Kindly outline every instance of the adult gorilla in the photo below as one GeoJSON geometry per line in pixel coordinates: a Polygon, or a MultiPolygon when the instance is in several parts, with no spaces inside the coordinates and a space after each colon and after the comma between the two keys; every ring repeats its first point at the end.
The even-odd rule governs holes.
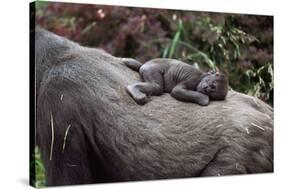
{"type": "Polygon", "coordinates": [[[196,104],[177,101],[168,94],[152,98],[151,102],[143,106],[138,106],[126,92],[125,87],[130,84],[140,81],[139,75],[124,65],[123,59],[114,57],[98,49],[82,47],[75,43],[44,30],[38,28],[35,33],[36,85],[36,123],[37,143],[39,144],[46,170],[47,185],[59,185],[157,179],[254,173],[273,172],[273,109],[269,106],[256,98],[235,92],[229,92],[225,101],[212,101],[208,107],[203,107],[196,104]]]}

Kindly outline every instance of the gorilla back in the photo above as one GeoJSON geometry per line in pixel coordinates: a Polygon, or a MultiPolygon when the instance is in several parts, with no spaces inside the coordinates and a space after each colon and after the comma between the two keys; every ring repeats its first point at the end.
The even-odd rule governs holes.
{"type": "Polygon", "coordinates": [[[36,137],[46,170],[47,186],[94,183],[193,177],[273,172],[273,109],[258,99],[235,92],[229,92],[225,101],[215,101],[204,108],[194,104],[189,104],[175,100],[165,93],[144,106],[138,106],[126,92],[124,86],[140,81],[139,74],[128,68],[124,63],[124,59],[116,58],[98,49],[82,47],[66,39],[44,30],[36,30],[36,98],[36,137]]]}

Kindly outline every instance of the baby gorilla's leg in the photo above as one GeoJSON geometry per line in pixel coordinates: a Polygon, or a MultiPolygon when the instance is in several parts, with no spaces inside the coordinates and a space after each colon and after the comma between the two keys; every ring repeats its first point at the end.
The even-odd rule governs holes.
{"type": "Polygon", "coordinates": [[[155,90],[156,86],[153,86],[155,85],[148,83],[144,83],[138,83],[132,84],[126,87],[127,91],[130,95],[137,103],[137,104],[141,105],[145,104],[148,100],[147,96],[151,95],[154,90],[155,90]]]}
{"type": "Polygon", "coordinates": [[[161,95],[163,92],[163,78],[161,74],[157,72],[154,72],[154,73],[148,70],[146,71],[142,71],[141,75],[143,79],[146,82],[142,82],[134,84],[127,86],[127,91],[137,103],[141,105],[145,104],[148,100],[147,96],[154,95],[161,95]]]}
{"type": "Polygon", "coordinates": [[[134,59],[130,58],[120,58],[120,59],[125,65],[133,70],[138,71],[139,71],[139,69],[142,65],[140,62],[134,59]]]}
{"type": "Polygon", "coordinates": [[[164,90],[163,81],[163,77],[161,73],[156,70],[152,69],[148,69],[150,70],[143,70],[141,74],[142,77],[146,84],[143,88],[142,91],[148,95],[154,95],[158,96],[163,94],[163,88],[164,90]]]}

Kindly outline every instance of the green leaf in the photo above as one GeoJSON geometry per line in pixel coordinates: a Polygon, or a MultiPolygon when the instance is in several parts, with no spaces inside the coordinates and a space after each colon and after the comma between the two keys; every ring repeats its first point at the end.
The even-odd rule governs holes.
{"type": "Polygon", "coordinates": [[[166,47],[163,51],[162,58],[167,58],[168,53],[169,51],[169,47],[166,47]]]}
{"type": "Polygon", "coordinates": [[[173,57],[177,44],[180,38],[180,31],[177,31],[175,35],[170,48],[168,57],[171,58],[173,57]]]}

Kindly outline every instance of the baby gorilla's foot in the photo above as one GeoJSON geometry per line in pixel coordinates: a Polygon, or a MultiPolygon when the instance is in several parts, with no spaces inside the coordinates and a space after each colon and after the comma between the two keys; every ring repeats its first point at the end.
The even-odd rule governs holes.
{"type": "Polygon", "coordinates": [[[142,65],[140,62],[134,59],[130,58],[121,58],[121,59],[127,67],[128,67],[136,71],[140,71],[139,70],[142,65]]]}
{"type": "Polygon", "coordinates": [[[143,93],[138,90],[135,85],[130,85],[126,87],[126,89],[130,96],[135,100],[137,104],[141,105],[145,105],[143,104],[147,103],[148,99],[146,95],[146,94],[143,93]]]}

